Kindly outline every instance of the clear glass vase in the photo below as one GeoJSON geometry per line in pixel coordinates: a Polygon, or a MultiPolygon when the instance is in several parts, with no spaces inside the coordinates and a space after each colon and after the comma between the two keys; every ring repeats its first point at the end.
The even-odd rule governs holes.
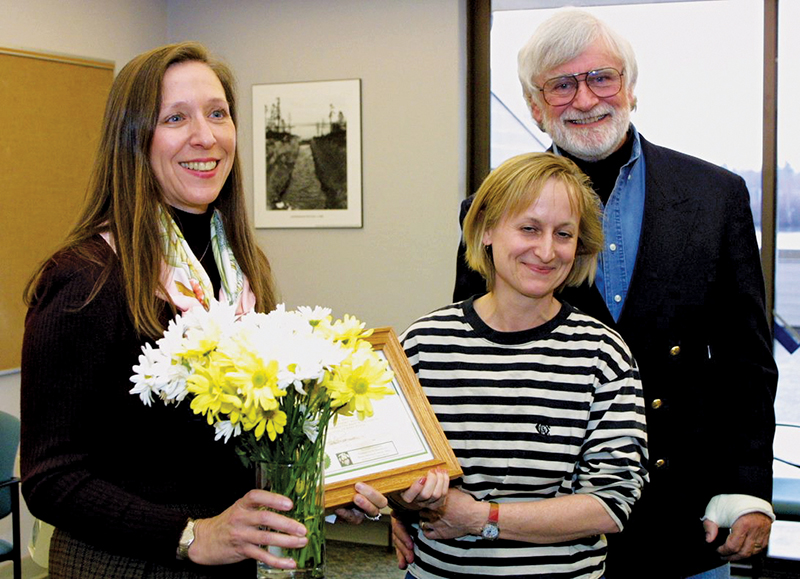
{"type": "Polygon", "coordinates": [[[286,496],[292,500],[293,508],[289,511],[275,511],[303,524],[307,530],[308,544],[300,549],[288,549],[272,546],[263,547],[276,556],[293,558],[297,564],[296,569],[278,569],[258,561],[257,579],[310,579],[325,578],[324,496],[324,465],[323,456],[324,443],[317,452],[311,453],[304,462],[256,462],[256,486],[262,489],[286,496]]]}

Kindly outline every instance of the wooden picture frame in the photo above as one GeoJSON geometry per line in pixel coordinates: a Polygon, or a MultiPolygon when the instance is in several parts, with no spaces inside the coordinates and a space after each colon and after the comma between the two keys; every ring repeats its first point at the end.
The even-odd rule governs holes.
{"type": "MultiPolygon", "coordinates": [[[[383,353],[395,375],[393,384],[399,401],[409,408],[413,424],[407,435],[411,437],[421,434],[429,452],[416,461],[397,467],[392,466],[392,460],[382,464],[364,469],[355,468],[328,483],[328,471],[326,467],[325,508],[332,508],[351,504],[356,493],[354,486],[356,482],[364,482],[386,495],[407,489],[416,480],[425,476],[429,470],[439,467],[446,468],[452,480],[460,477],[463,472],[408,360],[393,329],[389,327],[375,329],[368,339],[375,350],[383,353]],[[382,466],[389,466],[385,471],[382,466]]],[[[378,403],[373,402],[376,414],[359,425],[353,422],[349,428],[367,428],[371,420],[386,420],[379,415],[378,403]]],[[[336,427],[331,423],[328,435],[327,454],[336,427]]],[[[400,418],[394,413],[392,419],[400,418]]]]}

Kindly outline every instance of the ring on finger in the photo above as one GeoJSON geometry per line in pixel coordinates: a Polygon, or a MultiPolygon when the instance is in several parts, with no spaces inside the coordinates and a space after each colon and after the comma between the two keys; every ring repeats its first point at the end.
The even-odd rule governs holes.
{"type": "Polygon", "coordinates": [[[429,523],[426,521],[422,521],[420,524],[420,528],[421,528],[423,532],[428,530],[429,528],[429,523]]]}
{"type": "Polygon", "coordinates": [[[373,521],[377,521],[381,518],[381,514],[380,512],[375,516],[371,516],[365,512],[364,513],[364,517],[368,520],[373,521]]]}

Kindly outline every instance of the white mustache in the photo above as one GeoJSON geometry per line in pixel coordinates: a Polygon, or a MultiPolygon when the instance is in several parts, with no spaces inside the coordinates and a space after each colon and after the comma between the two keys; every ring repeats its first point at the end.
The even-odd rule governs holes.
{"type": "Polygon", "coordinates": [[[567,123],[567,122],[595,120],[605,115],[613,116],[615,111],[613,107],[607,103],[600,103],[589,111],[582,113],[577,111],[569,115],[569,117],[562,117],[563,122],[567,123]]]}

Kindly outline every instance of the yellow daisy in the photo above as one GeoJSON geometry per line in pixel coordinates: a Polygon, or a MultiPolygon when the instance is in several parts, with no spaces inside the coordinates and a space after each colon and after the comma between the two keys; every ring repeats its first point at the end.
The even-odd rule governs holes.
{"type": "Polygon", "coordinates": [[[191,402],[190,407],[194,413],[206,416],[208,424],[214,424],[219,414],[238,414],[241,402],[235,388],[231,386],[225,378],[226,363],[218,357],[212,356],[206,365],[195,365],[193,374],[187,378],[187,390],[194,395],[191,402]]]}
{"type": "Polygon", "coordinates": [[[251,413],[256,409],[270,411],[279,407],[278,398],[286,395],[286,391],[281,389],[278,385],[278,376],[279,366],[277,361],[272,360],[266,363],[258,355],[243,353],[234,360],[235,370],[227,373],[227,378],[236,388],[243,397],[242,406],[244,413],[251,413]]]}
{"type": "Polygon", "coordinates": [[[350,415],[355,411],[360,420],[373,414],[371,400],[380,400],[386,395],[393,394],[393,389],[383,386],[391,381],[393,376],[386,363],[380,360],[368,360],[355,367],[348,363],[343,364],[334,370],[333,374],[329,375],[325,385],[331,398],[333,407],[338,408],[339,413],[350,415]]]}

